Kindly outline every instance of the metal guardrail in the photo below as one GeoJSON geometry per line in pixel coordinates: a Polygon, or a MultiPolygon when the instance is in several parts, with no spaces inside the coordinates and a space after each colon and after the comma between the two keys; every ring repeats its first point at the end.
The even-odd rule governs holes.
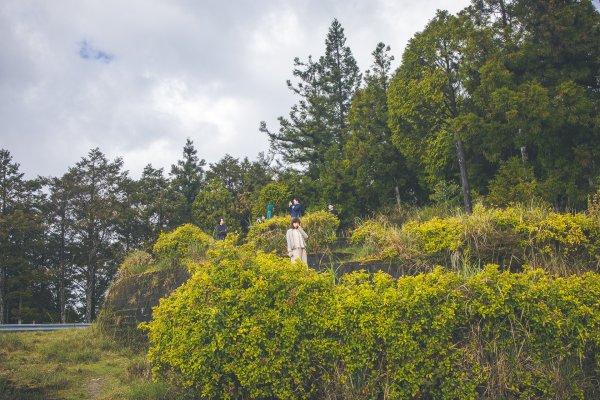
{"type": "Polygon", "coordinates": [[[90,327],[92,323],[68,323],[64,324],[0,324],[0,332],[11,332],[34,331],[50,331],[68,329],[77,329],[90,327]]]}

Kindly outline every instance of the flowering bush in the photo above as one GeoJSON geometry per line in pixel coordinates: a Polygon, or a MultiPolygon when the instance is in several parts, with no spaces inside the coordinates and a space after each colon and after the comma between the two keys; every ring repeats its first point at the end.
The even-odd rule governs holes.
{"type": "Polygon", "coordinates": [[[177,228],[173,231],[168,233],[161,233],[153,247],[153,253],[159,258],[164,257],[177,259],[202,257],[205,253],[209,246],[214,240],[199,228],[191,224],[184,224],[177,228]]]}
{"type": "MultiPolygon", "coordinates": [[[[278,216],[259,224],[251,226],[247,237],[247,241],[254,244],[255,247],[266,252],[274,252],[282,256],[287,255],[287,246],[285,237],[286,233],[290,226],[291,218],[289,217],[278,216]]],[[[308,254],[324,252],[336,239],[336,231],[339,225],[339,219],[331,213],[322,211],[318,211],[307,215],[301,219],[301,224],[308,236],[306,243],[308,254]]]]}
{"type": "Polygon", "coordinates": [[[456,267],[462,263],[479,267],[489,263],[494,263],[519,271],[523,266],[542,267],[556,273],[564,274],[589,270],[597,271],[600,259],[600,225],[593,215],[583,213],[577,214],[561,214],[542,208],[525,208],[518,206],[505,209],[486,209],[478,204],[471,215],[462,215],[442,218],[436,217],[425,220],[414,219],[399,227],[383,223],[376,219],[366,221],[353,231],[352,240],[375,249],[370,254],[371,259],[389,259],[400,262],[408,257],[426,259],[425,270],[430,270],[436,263],[456,267]]]}
{"type": "Polygon", "coordinates": [[[220,243],[218,250],[212,251],[190,280],[168,297],[154,311],[152,321],[145,325],[151,344],[148,356],[152,366],[154,379],[169,380],[192,391],[197,398],[287,398],[292,399],[333,398],[561,398],[569,397],[590,398],[599,392],[600,351],[600,276],[596,274],[556,278],[539,269],[513,275],[491,266],[468,278],[438,268],[430,273],[396,279],[382,272],[370,275],[363,271],[345,275],[337,284],[330,274],[308,270],[274,254],[256,253],[252,245],[237,247],[230,243],[220,243]]]}

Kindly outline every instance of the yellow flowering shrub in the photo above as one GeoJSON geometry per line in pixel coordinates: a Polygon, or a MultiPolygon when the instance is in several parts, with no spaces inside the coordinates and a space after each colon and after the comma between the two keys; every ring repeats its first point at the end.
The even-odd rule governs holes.
{"type": "MultiPolygon", "coordinates": [[[[308,237],[306,243],[308,254],[324,252],[336,239],[336,232],[339,225],[339,219],[331,213],[320,211],[310,213],[301,218],[301,224],[308,237]]],[[[268,252],[274,252],[282,256],[287,255],[287,247],[285,235],[290,226],[291,218],[288,216],[277,216],[260,224],[255,224],[251,226],[247,237],[247,241],[254,244],[256,248],[268,252]]]]}
{"type": "Polygon", "coordinates": [[[600,224],[592,213],[564,214],[553,212],[545,208],[516,206],[505,209],[487,208],[477,204],[472,214],[441,218],[435,217],[426,220],[414,219],[399,227],[383,223],[378,219],[367,220],[352,232],[352,241],[370,247],[374,259],[390,258],[400,263],[407,259],[424,259],[419,268],[426,272],[439,263],[457,269],[457,263],[473,265],[478,269],[485,264],[494,263],[513,270],[520,270],[526,265],[545,268],[553,272],[563,274],[584,271],[597,271],[600,259],[600,224]]]}
{"type": "Polygon", "coordinates": [[[151,344],[148,355],[154,379],[170,381],[190,391],[196,398],[215,399],[275,398],[298,399],[331,398],[426,398],[430,399],[521,398],[593,398],[600,390],[600,275],[591,273],[559,278],[540,270],[517,273],[501,272],[497,266],[490,266],[469,278],[437,268],[433,272],[395,279],[381,271],[372,275],[362,271],[342,276],[337,283],[330,273],[318,273],[272,254],[257,253],[252,245],[236,246],[225,241],[209,252],[207,261],[198,268],[192,278],[154,309],[152,321],[145,325],[151,344]]]}
{"type": "Polygon", "coordinates": [[[444,251],[455,251],[463,244],[463,226],[462,221],[456,217],[441,218],[435,217],[427,221],[421,222],[410,222],[404,225],[403,229],[407,232],[417,237],[418,244],[424,253],[428,254],[432,254],[444,251]]]}
{"type": "Polygon", "coordinates": [[[180,226],[171,232],[166,233],[162,232],[153,247],[153,253],[160,258],[165,257],[174,259],[191,258],[195,258],[202,257],[205,253],[209,246],[214,240],[195,225],[189,224],[185,224],[180,226]]]}
{"type": "Polygon", "coordinates": [[[287,216],[276,216],[271,219],[267,220],[260,224],[255,224],[250,226],[246,241],[253,244],[258,249],[268,252],[274,252],[282,256],[287,255],[287,248],[285,235],[290,226],[291,217],[287,216]]]}

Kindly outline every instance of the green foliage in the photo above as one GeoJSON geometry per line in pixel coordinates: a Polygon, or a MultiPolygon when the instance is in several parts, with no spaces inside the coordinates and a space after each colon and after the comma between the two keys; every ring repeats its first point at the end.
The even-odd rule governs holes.
{"type": "Polygon", "coordinates": [[[333,279],[276,256],[255,252],[252,247],[225,246],[184,285],[161,303],[154,313],[154,320],[147,325],[152,346],[148,355],[155,377],[172,380],[182,386],[195,389],[197,397],[206,398],[312,398],[317,390],[327,356],[335,347],[335,339],[327,334],[331,318],[323,310],[331,310],[333,279]]]}
{"type": "Polygon", "coordinates": [[[182,394],[162,383],[153,383],[150,379],[150,373],[145,354],[117,344],[98,333],[94,326],[86,329],[75,329],[46,332],[3,333],[0,337],[0,398],[5,399],[35,400],[44,399],[74,399],[131,400],[138,399],[157,400],[185,398],[182,394]]]}
{"type": "Polygon", "coordinates": [[[404,224],[401,228],[376,219],[363,222],[352,232],[352,240],[356,243],[362,243],[372,249],[368,258],[364,260],[394,260],[403,264],[409,259],[415,260],[411,268],[423,268],[427,271],[437,264],[446,265],[456,270],[462,270],[466,267],[479,267],[488,263],[496,263],[517,271],[525,266],[544,268],[549,271],[563,275],[584,271],[597,271],[599,266],[600,226],[593,216],[585,213],[573,214],[563,214],[552,212],[545,208],[516,206],[505,209],[489,209],[477,204],[472,215],[463,215],[422,219],[416,218],[404,224]]]}
{"type": "Polygon", "coordinates": [[[444,251],[456,251],[462,245],[463,231],[463,225],[461,220],[455,217],[441,218],[434,217],[430,220],[422,222],[411,222],[404,225],[403,230],[410,234],[414,235],[417,239],[417,245],[422,249],[425,254],[432,254],[444,251]]]}
{"type": "Polygon", "coordinates": [[[490,182],[489,189],[489,193],[486,199],[489,203],[495,206],[507,206],[517,203],[527,204],[539,198],[539,191],[534,171],[532,167],[518,158],[514,157],[502,163],[496,175],[490,182]]]}
{"type": "Polygon", "coordinates": [[[287,185],[277,182],[271,182],[263,187],[258,194],[258,198],[253,207],[252,216],[257,216],[267,215],[267,208],[269,204],[273,204],[274,208],[274,215],[277,214],[287,213],[287,205],[291,197],[291,193],[287,185]]]}
{"type": "Polygon", "coordinates": [[[318,211],[305,215],[302,219],[302,225],[309,237],[306,242],[307,248],[309,253],[321,253],[326,251],[329,247],[337,239],[336,232],[339,225],[339,219],[334,215],[325,211],[318,211]]]}
{"type": "Polygon", "coordinates": [[[473,276],[468,282],[468,288],[471,298],[468,316],[473,327],[468,340],[476,358],[487,375],[485,391],[490,398],[593,398],[599,389],[596,384],[587,380],[598,374],[600,363],[598,357],[600,310],[597,299],[600,288],[600,275],[591,273],[563,278],[554,278],[540,270],[532,270],[522,274],[513,274],[488,267],[483,273],[473,276]]]}
{"type": "Polygon", "coordinates": [[[229,190],[220,182],[215,178],[205,185],[195,198],[192,207],[193,216],[197,226],[201,227],[206,232],[215,232],[220,219],[223,217],[230,233],[240,228],[239,221],[234,216],[236,215],[235,206],[235,199],[229,190]]]}
{"type": "Polygon", "coordinates": [[[459,207],[461,203],[461,197],[462,195],[461,188],[457,183],[441,180],[433,185],[432,192],[429,197],[436,205],[448,209],[455,209],[459,207]]]}
{"type": "Polygon", "coordinates": [[[287,253],[287,248],[285,235],[290,226],[291,217],[285,216],[276,216],[260,224],[255,224],[250,227],[247,237],[248,243],[252,243],[256,248],[268,253],[274,252],[284,257],[287,253]]]}
{"type": "Polygon", "coordinates": [[[329,29],[325,42],[325,53],[315,62],[310,55],[307,61],[294,60],[293,76],[299,81],[295,84],[288,80],[288,88],[300,97],[299,103],[291,107],[288,119],[279,116],[279,132],[271,132],[267,129],[265,121],[261,122],[260,130],[269,136],[271,147],[280,153],[284,160],[292,164],[299,163],[307,167],[307,174],[313,179],[318,179],[326,170],[327,163],[340,158],[342,150],[348,134],[348,115],[353,95],[360,85],[361,74],[350,48],[346,43],[344,30],[339,22],[334,19],[329,29]]]}
{"type": "MultiPolygon", "coordinates": [[[[307,252],[310,254],[326,252],[329,247],[337,238],[336,233],[339,223],[339,219],[331,213],[323,211],[317,211],[305,215],[301,220],[302,226],[308,236],[306,243],[307,247],[307,252]]],[[[266,252],[275,252],[284,257],[287,253],[287,248],[285,235],[290,226],[290,217],[277,216],[260,224],[251,225],[247,238],[248,242],[253,244],[256,248],[266,252]]]]}
{"type": "Polygon", "coordinates": [[[363,271],[346,275],[336,284],[330,274],[308,270],[272,254],[256,253],[251,246],[222,245],[185,285],[161,302],[151,322],[146,325],[152,345],[148,355],[155,379],[166,380],[193,391],[197,398],[429,398],[433,399],[468,398],[592,398],[600,389],[598,382],[600,338],[600,276],[595,274],[557,278],[538,269],[519,274],[504,273],[492,266],[471,277],[464,277],[438,268],[430,273],[396,279],[380,272],[371,276],[363,271]]]}
{"type": "Polygon", "coordinates": [[[172,165],[170,174],[172,178],[171,184],[175,191],[180,194],[184,198],[184,202],[181,206],[176,222],[180,223],[189,223],[192,219],[192,205],[204,181],[204,173],[203,168],[206,163],[203,159],[199,160],[197,156],[197,149],[195,148],[191,139],[187,137],[183,150],[183,160],[178,160],[177,163],[172,165]]]}
{"type": "Polygon", "coordinates": [[[168,233],[161,233],[153,247],[153,253],[159,258],[179,259],[186,258],[190,258],[195,259],[203,257],[213,239],[196,226],[191,224],[185,224],[168,233]]]}
{"type": "Polygon", "coordinates": [[[119,276],[124,277],[128,276],[137,275],[146,271],[153,266],[154,260],[150,254],[144,251],[138,250],[134,251],[127,256],[119,268],[119,276]]]}

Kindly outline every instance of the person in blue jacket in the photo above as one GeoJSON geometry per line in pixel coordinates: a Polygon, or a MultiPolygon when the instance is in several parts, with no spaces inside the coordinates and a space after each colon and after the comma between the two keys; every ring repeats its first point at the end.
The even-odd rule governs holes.
{"type": "Polygon", "coordinates": [[[293,199],[290,203],[289,201],[289,206],[290,214],[292,218],[301,218],[302,208],[301,204],[297,198],[293,198],[293,199]]]}
{"type": "Polygon", "coordinates": [[[224,219],[222,218],[219,219],[219,224],[217,227],[217,241],[219,241],[224,240],[226,236],[228,233],[228,229],[224,222],[224,219]]]}
{"type": "Polygon", "coordinates": [[[269,203],[267,207],[267,210],[266,219],[271,219],[273,217],[274,211],[274,205],[271,203],[269,203]]]}

